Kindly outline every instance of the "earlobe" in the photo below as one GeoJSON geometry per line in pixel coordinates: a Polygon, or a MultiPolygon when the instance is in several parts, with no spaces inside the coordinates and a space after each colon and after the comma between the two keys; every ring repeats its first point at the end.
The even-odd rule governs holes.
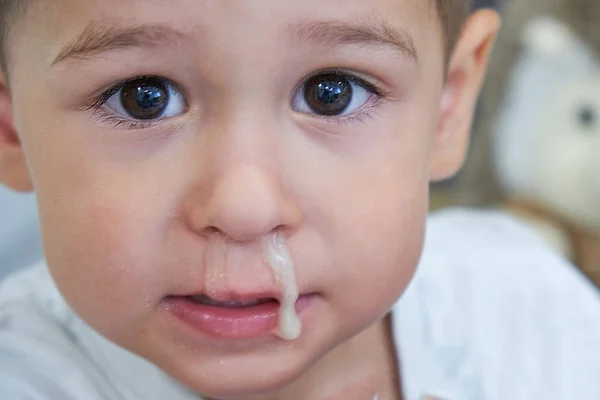
{"type": "Polygon", "coordinates": [[[455,48],[448,67],[447,76],[442,96],[438,129],[434,138],[431,171],[431,180],[436,181],[446,179],[456,174],[462,165],[466,156],[472,123],[478,96],[484,79],[489,58],[500,24],[500,19],[496,12],[489,10],[482,10],[471,15],[467,21],[455,48]]]}
{"type": "Polygon", "coordinates": [[[5,76],[0,69],[0,183],[5,185],[14,190],[22,192],[28,192],[33,190],[20,140],[13,123],[13,119],[12,102],[5,76]]]}

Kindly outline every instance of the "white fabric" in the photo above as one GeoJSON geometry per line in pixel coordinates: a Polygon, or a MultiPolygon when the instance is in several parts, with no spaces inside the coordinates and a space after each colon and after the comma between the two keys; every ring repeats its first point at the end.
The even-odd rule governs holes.
{"type": "MultiPolygon", "coordinates": [[[[406,400],[419,400],[422,395],[428,394],[451,400],[595,400],[600,399],[600,297],[597,291],[570,266],[552,253],[536,236],[513,219],[503,214],[454,210],[432,216],[429,221],[424,256],[414,279],[393,310],[393,326],[406,400]]],[[[40,264],[11,278],[0,286],[0,399],[5,400],[186,400],[199,399],[155,367],[97,335],[70,311],[55,288],[44,265],[40,264]]]]}

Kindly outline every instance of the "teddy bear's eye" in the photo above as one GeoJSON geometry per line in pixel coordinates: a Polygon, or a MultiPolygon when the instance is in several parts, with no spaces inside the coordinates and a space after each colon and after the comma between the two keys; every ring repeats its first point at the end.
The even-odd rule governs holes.
{"type": "Polygon", "coordinates": [[[591,129],[597,126],[598,122],[599,122],[598,117],[598,113],[594,107],[590,105],[584,105],[578,109],[577,114],[578,121],[581,127],[585,129],[591,129]]]}

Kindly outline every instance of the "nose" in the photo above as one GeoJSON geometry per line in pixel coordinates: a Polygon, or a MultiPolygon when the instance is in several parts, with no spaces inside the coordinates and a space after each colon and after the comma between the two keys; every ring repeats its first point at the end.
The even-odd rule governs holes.
{"type": "Polygon", "coordinates": [[[300,211],[292,196],[283,189],[278,173],[266,167],[239,164],[222,172],[207,189],[209,193],[204,195],[205,202],[198,202],[192,205],[191,222],[195,230],[203,234],[220,233],[230,240],[238,242],[247,242],[257,240],[278,229],[290,229],[299,223],[300,211]]]}

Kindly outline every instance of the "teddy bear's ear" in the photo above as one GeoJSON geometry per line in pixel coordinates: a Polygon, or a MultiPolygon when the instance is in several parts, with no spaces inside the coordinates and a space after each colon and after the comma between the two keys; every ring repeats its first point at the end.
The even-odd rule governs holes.
{"type": "Polygon", "coordinates": [[[564,23],[551,17],[541,16],[533,19],[524,27],[521,38],[522,45],[528,50],[538,53],[542,53],[548,56],[560,56],[581,45],[581,41],[573,31],[564,23]]]}

